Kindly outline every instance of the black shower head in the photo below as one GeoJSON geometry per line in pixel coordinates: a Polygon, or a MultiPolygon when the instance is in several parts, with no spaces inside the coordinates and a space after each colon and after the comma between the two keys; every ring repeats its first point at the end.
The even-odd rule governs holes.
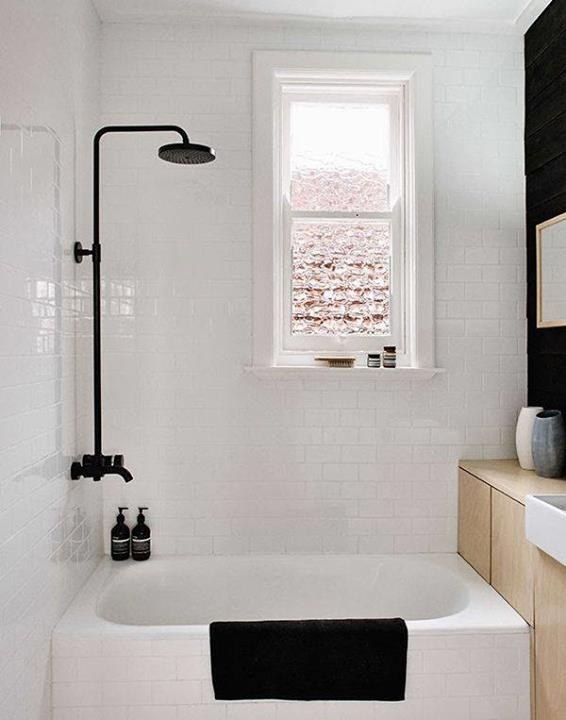
{"type": "Polygon", "coordinates": [[[183,142],[163,145],[159,150],[158,154],[161,159],[171,163],[182,164],[203,164],[211,162],[215,160],[216,156],[215,150],[211,147],[190,142],[183,142]]]}

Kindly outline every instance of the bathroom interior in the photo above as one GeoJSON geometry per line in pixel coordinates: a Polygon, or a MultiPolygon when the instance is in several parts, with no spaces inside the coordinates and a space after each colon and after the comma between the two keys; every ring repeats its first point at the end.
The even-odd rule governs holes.
{"type": "Polygon", "coordinates": [[[566,720],[566,242],[566,0],[1,0],[0,13],[0,720],[482,720],[566,720]]]}

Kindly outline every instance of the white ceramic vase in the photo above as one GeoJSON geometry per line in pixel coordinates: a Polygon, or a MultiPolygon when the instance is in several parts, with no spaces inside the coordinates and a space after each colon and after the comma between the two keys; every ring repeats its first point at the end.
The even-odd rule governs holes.
{"type": "Polygon", "coordinates": [[[534,465],[532,451],[532,444],[533,428],[535,417],[539,412],[543,411],[543,407],[523,407],[520,411],[516,428],[516,449],[519,462],[522,469],[529,470],[534,470],[534,465]]]}

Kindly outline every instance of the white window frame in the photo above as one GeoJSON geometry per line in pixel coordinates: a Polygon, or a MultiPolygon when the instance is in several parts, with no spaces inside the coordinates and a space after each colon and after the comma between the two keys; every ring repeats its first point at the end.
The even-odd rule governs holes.
{"type": "MultiPolygon", "coordinates": [[[[394,245],[393,250],[392,287],[396,295],[392,304],[393,338],[398,347],[399,364],[408,367],[434,367],[434,298],[432,102],[432,68],[430,55],[415,53],[339,53],[256,51],[254,55],[254,114],[253,131],[254,215],[254,349],[253,365],[260,366],[313,365],[316,353],[343,350],[349,355],[361,355],[394,341],[386,337],[325,338],[309,336],[290,342],[290,293],[290,214],[284,186],[289,187],[283,175],[288,165],[285,156],[284,106],[293,84],[298,85],[359,87],[361,93],[387,94],[398,99],[403,153],[398,192],[392,188],[402,201],[395,204],[392,215],[394,245]]],[[[332,213],[320,213],[325,219],[332,213]]]]}

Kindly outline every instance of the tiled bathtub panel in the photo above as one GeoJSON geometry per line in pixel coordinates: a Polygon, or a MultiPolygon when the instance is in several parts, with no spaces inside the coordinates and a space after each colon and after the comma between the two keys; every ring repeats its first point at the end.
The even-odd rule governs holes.
{"type": "Polygon", "coordinates": [[[83,637],[56,635],[53,646],[54,720],[110,720],[118,716],[131,720],[282,720],[529,720],[529,635],[525,633],[480,634],[412,635],[409,641],[407,699],[404,703],[309,702],[218,702],[214,700],[210,675],[208,639],[201,636],[179,639],[139,640],[130,638],[103,640],[97,635],[83,637]]]}

